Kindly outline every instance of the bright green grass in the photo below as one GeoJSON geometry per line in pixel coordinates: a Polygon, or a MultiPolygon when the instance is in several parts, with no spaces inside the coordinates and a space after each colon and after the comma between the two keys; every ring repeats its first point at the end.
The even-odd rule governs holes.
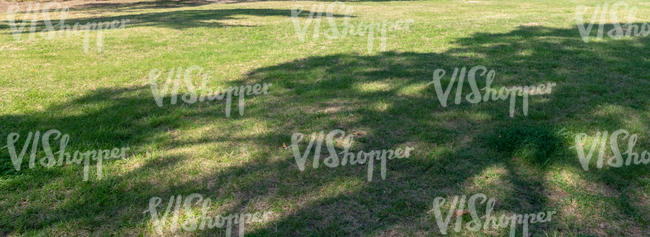
{"type": "MultiPolygon", "coordinates": [[[[500,213],[531,213],[556,209],[552,222],[530,227],[538,235],[558,233],[568,236],[646,236],[650,231],[650,177],[647,166],[581,170],[573,145],[573,134],[624,128],[640,135],[636,151],[650,150],[650,37],[581,41],[574,19],[576,5],[597,6],[602,1],[531,0],[348,2],[354,10],[351,23],[413,19],[409,30],[389,32],[386,51],[368,52],[366,36],[349,36],[344,39],[299,40],[290,17],[293,5],[302,5],[308,12],[316,2],[258,2],[229,4],[183,5],[164,3],[143,3],[71,9],[68,22],[99,22],[125,18],[131,21],[126,29],[105,30],[102,52],[92,48],[84,54],[81,36],[13,40],[4,12],[0,14],[0,144],[4,146],[7,134],[57,129],[72,136],[68,151],[130,146],[129,159],[104,163],[104,179],[82,182],[82,167],[71,166],[14,170],[6,148],[0,149],[0,235],[154,235],[150,217],[144,213],[150,198],[200,193],[213,199],[212,215],[273,210],[276,216],[267,222],[247,225],[247,234],[272,236],[393,235],[439,235],[431,212],[433,198],[484,193],[497,199],[496,212],[500,213]],[[291,149],[283,149],[283,143],[290,144],[292,132],[310,133],[335,129],[355,134],[355,150],[391,149],[408,145],[417,148],[411,158],[389,162],[387,180],[366,181],[365,166],[297,170],[291,149]],[[247,98],[245,115],[225,118],[223,103],[201,103],[156,107],[146,78],[151,69],[168,69],[198,65],[213,72],[210,87],[268,82],[273,84],[270,95],[247,98]],[[482,65],[497,71],[495,87],[557,82],[551,95],[531,97],[529,116],[508,117],[507,101],[440,106],[433,88],[426,85],[435,69],[482,65]]],[[[650,3],[638,0],[626,1],[638,8],[636,23],[650,22],[650,3]]],[[[506,228],[489,232],[462,232],[457,235],[508,235],[506,228]]],[[[222,228],[200,233],[176,232],[182,235],[225,235],[222,228]]]]}

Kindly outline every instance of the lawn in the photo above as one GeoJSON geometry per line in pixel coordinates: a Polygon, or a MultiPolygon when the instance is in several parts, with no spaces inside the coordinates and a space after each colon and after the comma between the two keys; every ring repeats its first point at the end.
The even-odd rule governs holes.
{"type": "MultiPolygon", "coordinates": [[[[635,151],[650,150],[650,36],[591,38],[585,43],[576,24],[576,6],[587,6],[586,22],[602,0],[430,0],[426,1],[359,1],[339,3],[328,9],[330,1],[192,2],[70,2],[65,24],[129,20],[122,26],[88,34],[55,28],[53,37],[13,31],[7,3],[0,13],[0,141],[0,203],[0,236],[147,236],[160,234],[148,210],[152,198],[161,197],[160,215],[172,196],[198,194],[210,199],[209,216],[263,212],[271,213],[264,220],[246,224],[246,236],[441,236],[433,211],[434,199],[481,193],[496,200],[494,214],[557,212],[549,221],[528,226],[533,236],[650,236],[650,167],[646,164],[612,167],[582,169],[574,136],[623,129],[638,136],[635,151]],[[339,129],[354,137],[351,152],[412,147],[411,157],[388,161],[383,179],[377,166],[370,182],[366,165],[313,168],[311,154],[302,172],[294,155],[292,139],[295,133],[306,134],[298,149],[305,151],[310,134],[339,129]],[[455,68],[482,66],[496,73],[492,88],[556,83],[549,94],[529,96],[527,113],[522,112],[520,97],[511,117],[509,100],[468,103],[464,98],[470,91],[468,83],[459,104],[454,103],[456,88],[451,91],[448,104],[442,107],[432,79],[437,68],[447,71],[441,82],[445,90],[455,68]],[[93,160],[86,179],[83,165],[73,164],[28,168],[29,150],[19,171],[14,166],[8,144],[11,133],[21,135],[15,147],[20,152],[30,132],[43,134],[52,128],[70,137],[66,152],[128,147],[124,158],[103,160],[101,178],[93,160]],[[161,79],[192,67],[203,69],[207,89],[269,83],[268,93],[246,97],[243,112],[235,95],[231,107],[223,100],[171,103],[173,92],[162,91],[163,106],[158,106],[150,79],[153,70],[161,72],[161,79]],[[322,35],[335,24],[342,26],[398,21],[406,23],[371,42],[368,35],[350,34],[333,38],[322,35]],[[302,36],[297,29],[322,12],[321,35],[315,38],[313,24],[302,36]],[[304,10],[294,15],[296,5],[304,10]]],[[[226,236],[226,227],[192,231],[174,229],[171,218],[161,226],[164,236],[226,236]]],[[[627,0],[638,9],[632,22],[621,12],[620,21],[641,25],[650,21],[650,1],[627,0]]],[[[462,228],[450,236],[509,236],[509,228],[472,231],[462,228]]],[[[181,221],[201,213],[201,204],[180,210],[181,221]]],[[[43,18],[34,21],[38,31],[48,28],[43,18]]],[[[39,143],[35,156],[39,158],[47,155],[39,143]]],[[[199,75],[189,77],[195,86],[203,82],[199,75]]],[[[63,13],[54,11],[49,15],[56,23],[63,13]]],[[[23,11],[14,16],[18,19],[31,18],[23,11]]],[[[50,137],[52,147],[59,148],[59,140],[50,137]]],[[[191,90],[181,85],[178,97],[191,90]]],[[[604,29],[611,29],[615,21],[607,21],[604,29]]],[[[619,140],[622,153],[628,140],[619,140]]],[[[486,80],[481,76],[477,81],[482,88],[486,80]]],[[[19,9],[25,10],[29,3],[19,3],[19,9]]],[[[337,151],[344,150],[338,138],[337,151]]],[[[330,155],[324,147],[321,156],[330,155]]]]}

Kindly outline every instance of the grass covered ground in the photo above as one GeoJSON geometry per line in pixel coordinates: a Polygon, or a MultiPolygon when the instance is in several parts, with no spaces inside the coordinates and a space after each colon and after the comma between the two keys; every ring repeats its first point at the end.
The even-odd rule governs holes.
{"type": "MultiPolygon", "coordinates": [[[[101,181],[92,170],[89,181],[83,181],[81,165],[14,170],[7,147],[0,149],[0,236],[154,235],[154,223],[146,211],[151,197],[161,197],[165,205],[171,196],[199,193],[212,199],[211,215],[273,211],[272,219],[246,225],[246,234],[253,236],[421,236],[440,235],[431,210],[434,198],[483,193],[496,199],[496,214],[529,213],[552,210],[558,213],[547,223],[530,225],[531,232],[543,236],[648,236],[650,232],[650,177],[648,165],[583,170],[573,147],[575,134],[622,129],[639,134],[636,151],[650,150],[650,37],[582,40],[575,20],[576,6],[585,5],[593,9],[604,2],[597,0],[551,0],[485,1],[435,0],[429,1],[364,1],[344,3],[354,10],[348,19],[352,24],[413,19],[408,29],[388,32],[384,51],[378,45],[368,53],[368,36],[349,36],[337,39],[307,37],[301,42],[292,22],[292,6],[304,6],[297,22],[304,23],[312,6],[331,2],[285,1],[224,3],[128,2],[72,5],[65,24],[130,19],[124,28],[104,30],[101,52],[95,46],[97,34],[90,34],[88,53],[83,48],[84,35],[62,34],[46,40],[42,37],[14,39],[6,10],[0,11],[0,146],[5,146],[7,136],[13,132],[21,134],[20,147],[28,132],[56,129],[71,136],[67,151],[129,147],[127,159],[104,161],[101,181]],[[290,145],[292,133],[328,132],[336,128],[354,135],[353,151],[415,147],[410,158],[390,161],[385,181],[376,170],[374,181],[367,182],[366,165],[298,170],[290,145]],[[244,116],[234,109],[230,117],[224,116],[225,103],[217,102],[156,106],[148,80],[151,69],[189,68],[195,64],[211,72],[210,88],[272,82],[268,95],[247,97],[244,116]],[[507,101],[452,104],[442,108],[430,83],[435,69],[445,69],[449,75],[454,68],[480,65],[496,70],[495,88],[556,82],[551,94],[531,97],[527,117],[519,109],[511,119],[507,101]]],[[[650,2],[629,0],[638,10],[633,23],[641,24],[650,21],[650,2]]],[[[508,229],[472,232],[464,230],[451,236],[506,236],[508,229]]],[[[165,235],[225,235],[224,229],[172,233],[165,227],[165,235]]],[[[343,26],[345,12],[335,7],[333,20],[343,26]]],[[[329,29],[324,19],[321,30],[329,29]]]]}

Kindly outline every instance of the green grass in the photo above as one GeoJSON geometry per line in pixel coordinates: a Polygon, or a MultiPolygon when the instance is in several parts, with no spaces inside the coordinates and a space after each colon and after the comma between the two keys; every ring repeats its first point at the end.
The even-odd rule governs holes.
{"type": "MultiPolygon", "coordinates": [[[[4,9],[0,15],[0,147],[10,132],[21,133],[57,129],[71,137],[67,151],[130,146],[129,158],[104,163],[104,179],[82,182],[82,166],[14,170],[6,147],[0,151],[0,235],[75,235],[154,235],[151,218],[143,213],[152,197],[159,196],[166,203],[170,196],[200,193],[212,199],[212,215],[273,210],[275,217],[267,222],[247,225],[246,233],[253,236],[439,235],[431,210],[433,198],[482,193],[497,199],[496,214],[558,211],[550,222],[529,227],[536,235],[593,236],[647,236],[650,230],[650,178],[648,165],[583,171],[573,147],[574,134],[623,129],[639,134],[636,151],[650,150],[650,37],[582,41],[575,23],[576,5],[597,6],[601,1],[528,0],[460,1],[426,1],[346,2],[353,10],[351,23],[414,19],[408,30],[388,32],[386,51],[367,52],[367,36],[299,41],[290,17],[292,6],[301,5],[308,12],[312,5],[330,2],[257,2],[226,4],[186,4],[170,2],[144,2],[71,7],[66,24],[130,19],[126,29],[105,30],[101,53],[92,47],[84,54],[83,35],[61,36],[48,40],[42,38],[14,40],[4,9]],[[291,149],[283,149],[295,131],[306,134],[336,129],[355,135],[354,151],[416,147],[412,158],[389,161],[387,178],[366,182],[365,165],[298,170],[291,149]],[[268,95],[247,98],[243,117],[234,109],[230,118],[225,117],[223,103],[199,103],[156,107],[147,79],[150,69],[167,70],[196,65],[212,71],[210,88],[264,82],[273,84],[268,95]],[[531,96],[528,116],[508,117],[508,101],[440,105],[430,82],[434,70],[483,65],[497,72],[493,87],[558,83],[550,95],[531,96]]],[[[650,3],[639,0],[629,0],[638,9],[636,23],[650,22],[650,3]]],[[[488,232],[460,232],[451,236],[507,236],[507,228],[488,232]]],[[[225,235],[223,228],[201,232],[176,232],[180,235],[225,235]]],[[[342,26],[344,10],[334,20],[342,26]]]]}

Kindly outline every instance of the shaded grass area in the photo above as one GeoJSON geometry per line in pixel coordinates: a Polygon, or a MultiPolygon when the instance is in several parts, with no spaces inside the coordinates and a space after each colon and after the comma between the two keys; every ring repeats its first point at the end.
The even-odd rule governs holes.
{"type": "MultiPolygon", "coordinates": [[[[197,27],[248,27],[245,25],[231,25],[218,22],[221,20],[228,20],[239,19],[234,16],[277,16],[292,17],[292,10],[239,8],[237,9],[199,9],[144,13],[124,14],[112,17],[90,17],[69,19],[65,20],[65,24],[71,29],[77,24],[81,26],[94,23],[119,21],[128,19],[125,28],[149,26],[158,27],[167,27],[175,29],[181,29],[197,27]]],[[[53,25],[55,32],[62,31],[57,19],[53,18],[48,22],[44,20],[38,20],[34,22],[30,19],[24,22],[22,18],[17,18],[16,21],[3,20],[0,24],[0,29],[10,29],[11,24],[17,24],[18,27],[23,26],[22,30],[5,32],[8,34],[28,34],[34,32],[46,32],[48,24],[53,25]]],[[[319,12],[302,11],[297,16],[303,18],[310,15],[325,15],[325,13],[319,12]]],[[[333,14],[332,17],[344,17],[341,15],[333,14]]],[[[52,12],[61,14],[60,10],[52,12]]]]}
{"type": "MultiPolygon", "coordinates": [[[[0,139],[14,131],[25,132],[54,128],[73,135],[69,150],[129,146],[133,148],[130,159],[106,163],[105,179],[81,182],[81,167],[40,168],[15,172],[4,149],[0,153],[3,167],[0,188],[2,195],[0,225],[3,234],[90,234],[115,233],[129,235],[152,234],[149,216],[143,214],[151,197],[159,196],[165,199],[178,194],[202,193],[216,201],[214,214],[272,210],[278,215],[269,222],[251,226],[247,233],[254,236],[437,235],[437,226],[429,212],[433,198],[482,192],[498,200],[496,210],[500,213],[529,213],[555,209],[559,215],[548,224],[531,226],[532,233],[559,232],[569,235],[621,235],[642,236],[650,231],[648,201],[648,166],[582,171],[573,147],[573,134],[623,128],[641,135],[637,148],[650,149],[648,134],[650,90],[648,50],[650,39],[606,40],[583,44],[575,28],[534,26],[515,28],[502,33],[476,33],[452,41],[454,46],[440,52],[387,51],[369,55],[341,53],[296,58],[286,62],[252,69],[239,80],[224,82],[229,85],[271,82],[271,95],[249,98],[244,116],[224,117],[224,103],[202,103],[157,107],[147,84],[91,89],[65,102],[48,106],[39,111],[22,111],[0,115],[0,139]],[[388,149],[408,145],[416,148],[413,158],[389,162],[387,180],[365,181],[365,166],[297,170],[292,152],[281,147],[283,143],[289,144],[292,132],[308,133],[341,129],[356,136],[354,150],[388,149]],[[446,68],[482,65],[497,71],[495,86],[512,86],[554,82],[558,85],[550,95],[531,97],[529,115],[525,117],[519,111],[514,118],[509,118],[507,101],[440,106],[433,88],[426,86],[436,68],[446,68]]],[[[169,26],[179,29],[190,27],[201,19],[222,19],[230,15],[290,15],[289,10],[184,10],[167,13],[138,14],[129,17],[142,20],[132,27],[169,26]],[[182,24],[159,20],[171,15],[187,16],[182,24]]],[[[197,233],[204,236],[223,235],[223,228],[197,233]]],[[[483,235],[506,235],[508,230],[496,230],[483,235]]]]}

